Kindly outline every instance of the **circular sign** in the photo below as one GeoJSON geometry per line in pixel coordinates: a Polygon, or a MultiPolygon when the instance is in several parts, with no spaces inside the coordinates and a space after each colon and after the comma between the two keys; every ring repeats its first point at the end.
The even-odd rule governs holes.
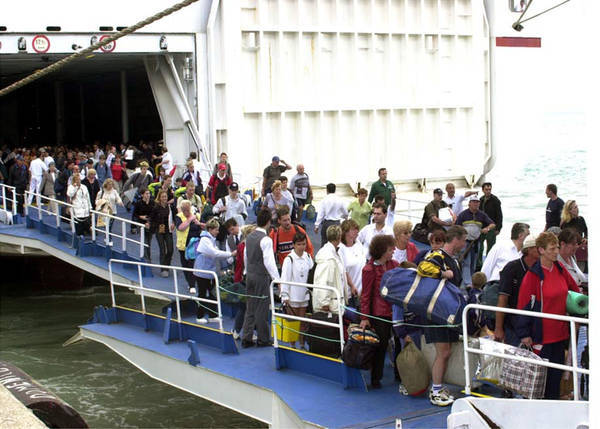
{"type": "Polygon", "coordinates": [[[49,50],[50,46],[50,42],[48,38],[44,35],[38,35],[33,38],[32,43],[33,50],[38,53],[45,53],[49,50]]]}
{"type": "MultiPolygon", "coordinates": [[[[108,53],[114,51],[114,50],[116,47],[116,41],[113,41],[108,44],[104,46],[100,47],[100,49],[104,52],[108,53]]],[[[100,42],[110,37],[109,35],[104,35],[100,37],[100,42]]]]}

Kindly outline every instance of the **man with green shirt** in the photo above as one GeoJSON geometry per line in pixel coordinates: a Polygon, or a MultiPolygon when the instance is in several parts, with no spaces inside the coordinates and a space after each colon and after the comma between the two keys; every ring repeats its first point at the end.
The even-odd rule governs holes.
{"type": "Polygon", "coordinates": [[[371,215],[372,208],[370,203],[366,201],[367,197],[367,190],[363,188],[360,188],[357,193],[357,199],[350,203],[347,209],[350,214],[350,218],[357,222],[359,226],[359,230],[369,223],[369,219],[371,215]]]}
{"type": "Polygon", "coordinates": [[[371,187],[370,193],[368,199],[369,203],[372,203],[375,196],[379,194],[384,196],[385,200],[385,205],[388,206],[391,204],[392,199],[395,199],[395,190],[394,186],[391,181],[387,180],[387,168],[381,168],[378,170],[379,180],[373,183],[371,187]]]}

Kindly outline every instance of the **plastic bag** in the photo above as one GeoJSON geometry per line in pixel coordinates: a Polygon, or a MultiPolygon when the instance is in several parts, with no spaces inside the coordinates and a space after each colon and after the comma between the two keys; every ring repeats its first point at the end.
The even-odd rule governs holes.
{"type": "Polygon", "coordinates": [[[424,355],[416,346],[413,342],[409,342],[402,350],[396,358],[396,367],[401,378],[403,384],[410,396],[417,396],[422,394],[429,388],[431,377],[430,368],[424,355]]]}
{"type": "MultiPolygon", "coordinates": [[[[475,375],[477,380],[478,380],[492,383],[498,385],[502,370],[502,358],[488,355],[480,355],[479,363],[475,375]]],[[[505,344],[494,341],[493,339],[481,337],[479,340],[479,349],[485,352],[492,352],[504,354],[506,348],[505,344]]]]}

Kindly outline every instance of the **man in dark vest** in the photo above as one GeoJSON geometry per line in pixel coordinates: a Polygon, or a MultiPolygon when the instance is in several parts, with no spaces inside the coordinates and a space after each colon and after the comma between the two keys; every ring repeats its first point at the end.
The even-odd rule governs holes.
{"type": "Polygon", "coordinates": [[[256,327],[258,348],[272,345],[270,338],[269,287],[272,279],[279,279],[273,251],[273,243],[268,234],[271,218],[271,212],[267,209],[262,209],[257,216],[257,229],[246,238],[246,244],[244,252],[244,265],[247,271],[246,283],[247,287],[247,294],[254,297],[247,297],[246,310],[242,332],[242,347],[246,348],[254,346],[252,338],[255,325],[256,327]]]}

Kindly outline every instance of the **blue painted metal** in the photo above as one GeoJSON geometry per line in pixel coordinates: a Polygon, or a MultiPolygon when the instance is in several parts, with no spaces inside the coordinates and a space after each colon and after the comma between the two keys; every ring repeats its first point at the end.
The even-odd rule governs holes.
{"type": "Polygon", "coordinates": [[[166,317],[164,322],[163,331],[163,340],[165,344],[168,344],[170,340],[171,328],[171,323],[172,309],[168,308],[166,313],[166,317]]]}
{"type": "Polygon", "coordinates": [[[198,344],[193,340],[188,340],[187,342],[190,349],[190,355],[188,359],[188,362],[193,366],[198,366],[200,363],[198,344]]]}

